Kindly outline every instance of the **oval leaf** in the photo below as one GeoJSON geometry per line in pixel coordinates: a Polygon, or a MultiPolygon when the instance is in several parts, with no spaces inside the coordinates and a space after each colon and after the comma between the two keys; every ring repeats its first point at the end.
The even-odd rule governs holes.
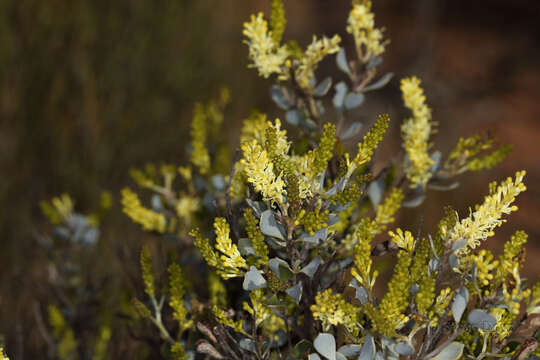
{"type": "Polygon", "coordinates": [[[343,82],[339,82],[334,87],[336,92],[333,98],[333,103],[335,108],[341,109],[343,106],[346,94],[347,94],[348,89],[347,85],[343,82]]]}
{"type": "Polygon", "coordinates": [[[302,113],[300,111],[296,110],[288,110],[285,115],[286,121],[290,124],[294,126],[298,126],[302,121],[303,119],[302,113]]]}
{"type": "Polygon", "coordinates": [[[328,333],[321,333],[314,339],[314,346],[318,353],[325,357],[327,359],[332,360],[336,360],[336,346],[335,339],[333,335],[328,333]]]}
{"type": "Polygon", "coordinates": [[[395,351],[399,354],[405,356],[410,356],[414,354],[414,349],[409,344],[405,343],[399,343],[394,346],[395,351]]]}
{"type": "Polygon", "coordinates": [[[344,48],[340,48],[340,49],[336,56],[336,62],[339,69],[344,72],[348,74],[352,73],[351,72],[347,60],[345,50],[344,48]]]}
{"type": "Polygon", "coordinates": [[[310,278],[314,278],[313,277],[322,261],[321,256],[317,256],[311,260],[305,267],[301,269],[301,272],[305,274],[310,278]]]}
{"type": "Polygon", "coordinates": [[[318,354],[314,353],[312,353],[308,355],[308,360],[321,360],[318,354]]]}
{"type": "Polygon", "coordinates": [[[298,282],[295,286],[288,288],[285,292],[294,300],[296,304],[299,304],[302,294],[302,283],[300,282],[298,282]]]}
{"type": "Polygon", "coordinates": [[[482,310],[476,309],[469,313],[467,320],[473,326],[486,331],[494,328],[497,322],[494,316],[482,310]]]}
{"type": "Polygon", "coordinates": [[[349,345],[345,345],[339,348],[338,351],[340,353],[347,357],[351,357],[359,355],[363,346],[355,344],[351,344],[349,345]]]}
{"type": "Polygon", "coordinates": [[[360,122],[356,121],[352,123],[351,124],[347,129],[340,137],[343,141],[345,141],[354,137],[359,134],[362,128],[362,124],[360,122]]]}
{"type": "Polygon", "coordinates": [[[253,266],[251,266],[249,271],[245,274],[244,279],[243,286],[244,290],[250,291],[262,288],[265,288],[267,284],[266,281],[259,270],[253,266]]]}
{"type": "Polygon", "coordinates": [[[456,295],[454,300],[452,304],[452,314],[457,325],[459,323],[468,303],[469,295],[468,290],[464,287],[462,287],[456,295]]]}
{"type": "Polygon", "coordinates": [[[327,94],[332,84],[332,80],[330,77],[326,77],[322,82],[318,84],[316,88],[314,89],[313,94],[314,96],[321,97],[327,94]]]}
{"type": "Polygon", "coordinates": [[[365,98],[363,94],[359,93],[349,93],[346,97],[344,101],[345,109],[350,110],[359,107],[363,103],[365,98]]]}
{"type": "Polygon", "coordinates": [[[367,86],[363,89],[364,92],[379,89],[383,87],[390,81],[393,76],[393,73],[388,73],[384,75],[379,79],[379,80],[372,84],[367,86]]]}
{"type": "Polygon", "coordinates": [[[264,235],[271,236],[277,238],[281,240],[285,240],[285,238],[280,227],[276,221],[272,210],[265,210],[261,215],[260,224],[261,230],[264,235]]]}
{"type": "Polygon", "coordinates": [[[272,99],[278,106],[284,110],[288,110],[292,105],[288,102],[281,88],[277,86],[272,86],[270,89],[270,94],[272,99]]]}
{"type": "Polygon", "coordinates": [[[270,258],[268,265],[269,267],[276,275],[281,281],[288,281],[292,276],[292,271],[290,268],[288,263],[283,260],[279,258],[272,258],[271,260],[270,258]]]}
{"type": "Polygon", "coordinates": [[[432,359],[437,360],[456,360],[461,358],[463,353],[464,345],[458,342],[452,342],[446,347],[436,356],[432,359]]]}
{"type": "Polygon", "coordinates": [[[361,352],[358,358],[358,360],[373,360],[375,353],[375,348],[374,341],[371,335],[367,334],[365,337],[361,352]]]}

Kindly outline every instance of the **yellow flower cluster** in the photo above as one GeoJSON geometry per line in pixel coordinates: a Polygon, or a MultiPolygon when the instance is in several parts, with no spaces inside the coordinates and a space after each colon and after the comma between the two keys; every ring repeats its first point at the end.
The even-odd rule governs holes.
{"type": "Polygon", "coordinates": [[[40,202],[40,207],[44,215],[49,219],[50,223],[54,225],[59,224],[65,221],[73,212],[74,205],[71,197],[67,194],[62,194],[61,196],[55,197],[50,202],[44,201],[40,202]]]}
{"type": "Polygon", "coordinates": [[[306,161],[306,170],[305,174],[308,179],[318,180],[319,175],[328,167],[328,161],[332,158],[336,141],[335,133],[336,129],[335,125],[331,123],[325,123],[323,126],[323,131],[320,139],[318,148],[310,151],[305,155],[306,161]]]}
{"type": "Polygon", "coordinates": [[[356,278],[360,285],[364,286],[367,290],[371,290],[378,275],[376,271],[372,274],[371,269],[372,264],[371,255],[371,242],[378,231],[377,223],[367,218],[363,218],[360,223],[356,227],[352,235],[348,241],[347,245],[356,244],[354,247],[354,266],[351,271],[351,274],[356,278]]]}
{"type": "Polygon", "coordinates": [[[237,332],[241,333],[243,332],[242,321],[240,320],[235,321],[229,317],[227,313],[222,309],[215,305],[212,307],[212,311],[214,315],[217,319],[220,324],[230,327],[236,331],[237,332]]]}
{"type": "Polygon", "coordinates": [[[531,293],[531,289],[522,290],[522,281],[518,271],[519,264],[515,263],[511,273],[513,277],[512,286],[506,282],[503,283],[503,287],[502,291],[508,310],[514,317],[519,315],[520,311],[520,304],[522,300],[528,298],[531,293]]]}
{"type": "Polygon", "coordinates": [[[256,15],[252,15],[249,22],[244,23],[244,27],[243,34],[246,38],[245,42],[249,48],[249,56],[253,64],[249,66],[257,68],[260,75],[266,78],[273,74],[283,74],[283,66],[288,55],[287,51],[285,47],[279,47],[279,44],[275,42],[272,32],[268,28],[268,24],[261,12],[256,15]]]}
{"type": "Polygon", "coordinates": [[[345,300],[341,294],[334,294],[330,288],[317,294],[315,298],[315,304],[310,307],[314,318],[322,322],[323,331],[330,331],[332,326],[342,325],[351,333],[356,334],[359,328],[357,322],[357,317],[358,309],[353,305],[345,301],[345,300]]]}
{"type": "Polygon", "coordinates": [[[358,57],[364,61],[368,61],[371,56],[375,55],[379,55],[383,53],[385,48],[386,43],[383,39],[383,30],[375,28],[374,14],[371,10],[371,1],[367,0],[354,4],[352,9],[349,14],[346,31],[354,37],[358,57]]]}
{"type": "Polygon", "coordinates": [[[221,259],[223,266],[230,268],[236,269],[243,268],[247,268],[247,264],[245,260],[241,255],[236,245],[232,243],[232,241],[229,236],[230,232],[230,228],[228,222],[223,218],[216,218],[214,222],[214,226],[216,237],[216,249],[222,252],[221,259]]]}
{"type": "Polygon", "coordinates": [[[404,232],[399,228],[397,228],[395,234],[393,231],[389,231],[389,234],[393,242],[403,249],[410,253],[412,253],[413,250],[415,245],[415,240],[410,231],[406,231],[404,232]]]}
{"type": "Polygon", "coordinates": [[[271,13],[270,22],[272,30],[272,36],[274,43],[279,44],[281,41],[283,34],[285,30],[286,22],[285,11],[284,7],[283,0],[272,0],[271,5],[271,13]]]}
{"type": "Polygon", "coordinates": [[[210,169],[210,157],[207,147],[206,149],[207,133],[207,127],[205,110],[202,104],[197,104],[195,105],[191,128],[192,148],[191,158],[191,162],[198,167],[201,174],[206,174],[210,169]]]}
{"type": "Polygon", "coordinates": [[[194,244],[199,250],[206,262],[211,266],[216,268],[217,272],[223,279],[227,279],[244,275],[242,269],[247,269],[248,267],[246,260],[241,255],[236,245],[232,241],[229,236],[230,232],[230,226],[224,218],[216,218],[214,221],[214,228],[216,236],[216,243],[215,248],[223,254],[220,256],[214,251],[208,239],[202,237],[200,233],[197,229],[191,231],[189,234],[195,238],[194,244]]]}
{"type": "Polygon", "coordinates": [[[341,40],[338,35],[335,35],[331,38],[324,37],[318,40],[314,35],[311,43],[307,48],[303,56],[295,73],[296,79],[300,86],[305,89],[309,88],[310,81],[314,78],[314,73],[319,62],[326,56],[335,53],[339,51],[339,44],[341,40]]]}
{"type": "Polygon", "coordinates": [[[265,297],[264,293],[261,289],[250,291],[250,299],[251,305],[247,302],[243,302],[243,306],[244,310],[254,317],[257,326],[262,325],[263,329],[269,334],[272,334],[279,330],[285,330],[285,324],[282,318],[281,318],[274,313],[271,308],[264,304],[265,297]]]}
{"type": "Polygon", "coordinates": [[[7,355],[6,356],[2,347],[0,347],[0,360],[9,360],[9,358],[7,355]]]}
{"type": "Polygon", "coordinates": [[[142,272],[142,276],[145,287],[145,292],[151,297],[155,296],[155,280],[152,268],[152,261],[149,248],[147,246],[143,246],[140,256],[140,263],[142,272]]]}
{"type": "Polygon", "coordinates": [[[210,297],[210,302],[212,305],[216,305],[220,307],[224,307],[227,306],[227,292],[224,284],[219,277],[215,272],[210,272],[208,276],[208,286],[210,297]]]}
{"type": "Polygon", "coordinates": [[[169,305],[173,310],[173,318],[179,323],[180,334],[191,327],[194,324],[192,319],[187,320],[188,312],[185,306],[184,298],[186,291],[186,281],[182,273],[182,270],[177,263],[171,263],[168,268],[169,278],[169,290],[170,294],[169,305]]]}
{"type": "Polygon", "coordinates": [[[252,209],[248,208],[244,212],[244,217],[246,224],[246,231],[257,256],[259,256],[259,263],[264,265],[268,264],[269,258],[268,256],[269,252],[268,247],[265,242],[264,237],[260,229],[258,220],[253,214],[252,209]]]}
{"type": "Polygon", "coordinates": [[[478,171],[491,169],[503,161],[510,153],[513,148],[509,145],[503,145],[498,149],[487,155],[473,159],[467,164],[468,169],[472,171],[478,171]]]}
{"type": "Polygon", "coordinates": [[[476,135],[466,138],[460,138],[456,146],[450,153],[444,165],[444,169],[451,174],[459,174],[467,170],[478,171],[486,169],[490,169],[500,163],[510,153],[512,149],[510,145],[504,145],[492,152],[481,156],[476,156],[480,153],[491,148],[494,143],[494,139],[484,136],[476,135]]]}
{"type": "Polygon", "coordinates": [[[255,190],[261,193],[266,201],[271,201],[281,203],[283,200],[283,196],[286,192],[284,182],[281,174],[276,176],[274,173],[274,165],[270,159],[266,150],[263,149],[255,139],[254,141],[242,143],[243,158],[240,163],[243,164],[245,173],[249,182],[254,186],[255,190]]]}
{"type": "Polygon", "coordinates": [[[177,215],[187,223],[187,224],[191,224],[193,219],[194,214],[201,208],[201,204],[199,198],[187,195],[182,195],[178,201],[177,200],[176,209],[177,215]]]}
{"type": "Polygon", "coordinates": [[[390,119],[388,115],[384,114],[385,115],[379,115],[376,121],[369,131],[365,135],[362,141],[358,145],[358,151],[356,156],[353,162],[358,166],[362,165],[370,161],[374,151],[382,139],[388,128],[389,123],[390,119]]]}
{"type": "Polygon", "coordinates": [[[328,226],[329,210],[326,209],[321,211],[320,207],[315,209],[315,210],[307,212],[303,208],[299,213],[295,221],[295,225],[303,224],[304,230],[312,236],[318,231],[328,226]]]}
{"type": "Polygon", "coordinates": [[[153,211],[143,206],[142,205],[136,193],[128,188],[124,188],[121,193],[122,195],[122,200],[123,212],[135,222],[141,225],[144,230],[152,231],[156,231],[163,234],[166,230],[166,219],[164,215],[153,211]]]}
{"type": "Polygon", "coordinates": [[[445,311],[448,307],[453,296],[453,291],[449,288],[443,288],[440,292],[435,301],[432,312],[429,317],[431,321],[430,326],[437,326],[439,317],[443,315],[445,311]]]}
{"type": "Polygon", "coordinates": [[[516,172],[515,179],[510,178],[496,186],[490,186],[490,194],[484,198],[484,202],[480,205],[467,217],[456,223],[454,227],[448,231],[447,237],[452,241],[456,241],[460,239],[466,239],[469,247],[474,248],[479,245],[481,240],[485,240],[489,237],[493,235],[493,230],[502,224],[505,220],[501,219],[502,215],[517,210],[517,206],[512,205],[517,195],[526,190],[526,188],[522,181],[525,175],[525,171],[516,172]]]}
{"type": "MultiPolygon", "coordinates": [[[[489,250],[483,249],[476,254],[471,254],[466,262],[470,264],[475,264],[477,268],[477,273],[478,285],[481,287],[487,287],[491,284],[494,277],[494,273],[499,267],[499,261],[494,259],[493,254],[489,250]]],[[[490,292],[489,289],[485,289],[486,295],[490,292]]]]}
{"type": "Polygon", "coordinates": [[[58,341],[56,349],[57,354],[59,359],[70,359],[75,357],[78,344],[73,331],[66,321],[66,320],[60,310],[55,305],[49,305],[48,310],[49,322],[53,330],[54,339],[58,341]]]}
{"type": "Polygon", "coordinates": [[[377,207],[376,211],[376,215],[375,222],[381,226],[389,224],[394,221],[394,214],[398,211],[401,206],[401,203],[404,197],[403,192],[398,188],[393,188],[390,193],[383,202],[377,207]]]}
{"type": "Polygon", "coordinates": [[[430,157],[428,152],[429,146],[429,138],[432,132],[431,110],[425,103],[426,98],[423,91],[420,87],[420,80],[414,76],[410,78],[405,78],[401,80],[401,90],[405,106],[412,111],[412,117],[405,120],[401,127],[401,131],[403,139],[403,146],[408,156],[408,162],[405,171],[407,178],[411,183],[411,187],[421,186],[425,186],[432,175],[429,171],[434,162],[430,157]]]}
{"type": "Polygon", "coordinates": [[[495,318],[497,322],[494,330],[498,336],[499,341],[503,340],[511,334],[512,326],[515,317],[504,308],[498,308],[494,307],[489,311],[495,318]]]}
{"type": "Polygon", "coordinates": [[[505,281],[508,276],[512,274],[513,270],[516,266],[521,267],[520,255],[523,249],[524,251],[524,246],[527,241],[528,235],[523,231],[516,231],[511,237],[509,241],[504,244],[504,250],[502,256],[499,257],[500,267],[498,267],[497,276],[499,282],[505,281]]]}

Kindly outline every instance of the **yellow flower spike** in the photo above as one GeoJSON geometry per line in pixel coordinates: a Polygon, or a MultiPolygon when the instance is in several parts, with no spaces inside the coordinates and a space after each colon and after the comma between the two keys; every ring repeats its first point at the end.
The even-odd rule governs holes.
{"type": "Polygon", "coordinates": [[[391,236],[393,242],[395,243],[401,248],[409,252],[411,254],[413,250],[415,245],[415,240],[410,231],[406,231],[404,232],[399,228],[397,228],[395,234],[393,231],[389,231],[389,235],[391,236]]]}
{"type": "Polygon", "coordinates": [[[350,332],[356,334],[359,329],[357,323],[357,315],[358,311],[357,307],[345,301],[345,300],[341,294],[334,294],[330,288],[326,290],[318,293],[315,298],[315,304],[310,307],[314,318],[322,322],[323,331],[330,331],[332,326],[343,325],[350,332]]]}
{"type": "Polygon", "coordinates": [[[251,303],[243,302],[243,309],[256,318],[255,319],[257,326],[262,326],[264,331],[268,334],[272,334],[276,331],[285,329],[285,324],[283,320],[273,312],[271,308],[264,304],[265,295],[261,288],[250,292],[249,298],[251,303]]]}
{"type": "Polygon", "coordinates": [[[405,78],[401,80],[401,88],[404,104],[412,113],[412,117],[406,120],[401,126],[401,130],[403,141],[403,146],[408,156],[408,162],[405,168],[405,173],[413,188],[417,186],[425,186],[432,175],[429,171],[434,162],[430,157],[428,152],[429,146],[429,137],[433,131],[431,119],[431,110],[425,103],[426,98],[423,91],[420,87],[420,80],[414,76],[410,78],[405,78]]]}
{"type": "Polygon", "coordinates": [[[195,105],[191,128],[192,147],[191,162],[198,167],[201,174],[206,174],[210,168],[210,157],[207,147],[206,149],[207,133],[207,115],[203,105],[201,104],[197,104],[195,105]]]}
{"type": "Polygon", "coordinates": [[[252,62],[251,67],[255,67],[263,78],[268,78],[271,74],[276,74],[286,76],[286,74],[283,70],[283,66],[288,54],[285,47],[278,47],[278,44],[274,41],[272,32],[268,30],[268,24],[261,12],[256,15],[252,15],[249,22],[244,23],[243,35],[247,38],[244,42],[249,46],[249,56],[252,62]]]}
{"type": "Polygon", "coordinates": [[[122,195],[122,200],[123,212],[135,222],[141,225],[144,230],[152,231],[156,231],[163,234],[166,230],[166,219],[164,215],[153,211],[143,206],[142,205],[136,193],[134,193],[130,188],[124,188],[121,193],[122,195]]]}
{"type": "Polygon", "coordinates": [[[349,14],[347,22],[347,32],[353,36],[355,43],[358,56],[361,60],[366,61],[373,55],[379,55],[384,52],[387,41],[383,41],[383,30],[375,28],[374,14],[371,11],[371,1],[362,1],[364,2],[354,4],[352,9],[349,14]]]}
{"type": "MultiPolygon", "coordinates": [[[[377,119],[371,128],[364,136],[362,141],[358,145],[358,151],[356,156],[353,161],[356,166],[360,166],[370,161],[374,151],[382,139],[388,128],[389,123],[390,119],[388,115],[384,114],[385,115],[379,115],[377,119]]],[[[349,176],[352,171],[350,167],[349,172],[349,176]]],[[[352,169],[353,171],[355,167],[353,165],[352,169]]]]}
{"type": "Polygon", "coordinates": [[[224,218],[216,218],[214,222],[214,226],[216,237],[216,249],[222,252],[221,260],[224,266],[236,270],[240,274],[240,268],[248,268],[247,264],[245,260],[241,255],[236,245],[232,243],[232,241],[229,236],[230,230],[229,224],[227,222],[224,218]]]}
{"type": "Polygon", "coordinates": [[[143,281],[145,285],[145,292],[151,297],[155,296],[155,281],[152,264],[152,260],[148,246],[143,246],[140,256],[140,263],[142,274],[143,281]]]}
{"type": "Polygon", "coordinates": [[[247,207],[244,213],[244,218],[246,222],[246,231],[254,249],[256,254],[260,257],[259,263],[264,265],[268,264],[269,258],[268,256],[269,252],[268,247],[265,242],[264,237],[260,229],[258,220],[253,214],[253,210],[247,207]]]}
{"type": "Polygon", "coordinates": [[[179,265],[175,263],[171,263],[168,268],[169,278],[169,288],[170,294],[169,305],[173,310],[173,318],[178,321],[181,333],[190,328],[193,324],[193,320],[187,320],[188,311],[185,306],[184,299],[186,292],[186,282],[182,270],[179,265]]]}
{"type": "Polygon", "coordinates": [[[178,201],[176,205],[176,211],[178,216],[182,219],[188,224],[191,224],[194,215],[201,207],[200,199],[199,198],[186,195],[183,195],[178,201]]]}
{"type": "Polygon", "coordinates": [[[255,190],[261,193],[266,201],[272,201],[281,203],[283,200],[283,195],[286,194],[285,185],[281,174],[276,176],[273,171],[274,166],[269,157],[268,154],[256,140],[242,144],[243,158],[241,161],[248,181],[254,186],[255,190]]]}
{"type": "Polygon", "coordinates": [[[456,241],[460,239],[466,239],[469,248],[475,248],[482,241],[493,235],[493,230],[502,224],[505,220],[501,219],[502,215],[507,214],[517,210],[517,206],[512,205],[517,195],[526,190],[526,188],[522,181],[526,171],[518,171],[515,176],[515,180],[509,178],[505,181],[500,183],[497,187],[490,186],[490,194],[484,198],[484,202],[480,205],[467,217],[456,223],[448,232],[448,238],[452,241],[456,241]]]}
{"type": "Polygon", "coordinates": [[[296,79],[301,87],[305,89],[309,88],[310,80],[314,77],[314,73],[320,61],[326,56],[338,52],[341,39],[339,35],[335,35],[331,38],[324,37],[318,40],[314,35],[311,43],[307,48],[303,56],[300,60],[300,63],[295,73],[296,79]]]}

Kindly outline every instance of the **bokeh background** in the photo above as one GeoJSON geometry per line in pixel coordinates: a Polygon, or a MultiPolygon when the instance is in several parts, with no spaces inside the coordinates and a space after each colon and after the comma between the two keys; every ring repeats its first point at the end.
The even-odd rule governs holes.
{"type": "MultiPolygon", "coordinates": [[[[180,163],[185,161],[193,102],[210,99],[222,85],[230,88],[233,100],[226,113],[225,135],[234,147],[241,122],[254,107],[275,116],[283,116],[272,104],[267,90],[271,82],[258,77],[255,70],[248,69],[247,48],[242,43],[242,24],[253,12],[270,10],[267,0],[163,0],[76,0],[0,0],[0,331],[13,359],[46,359],[31,309],[43,298],[44,267],[35,236],[45,223],[37,203],[66,191],[76,199],[76,208],[82,211],[97,206],[100,190],[111,190],[116,201],[99,246],[100,255],[94,265],[96,272],[117,267],[118,275],[112,282],[135,278],[121,262],[136,263],[142,239],[139,230],[122,216],[118,202],[119,189],[129,183],[128,168],[161,161],[180,163]]],[[[517,229],[528,231],[526,277],[537,277],[540,272],[540,162],[537,155],[540,150],[540,2],[523,0],[492,0],[476,1],[454,0],[375,0],[376,23],[386,27],[386,35],[390,40],[381,70],[394,72],[397,76],[384,90],[372,94],[356,115],[360,119],[372,118],[376,113],[388,112],[394,121],[380,156],[382,162],[398,147],[398,126],[405,113],[401,103],[398,78],[414,74],[421,77],[439,129],[434,139],[437,148],[447,152],[459,137],[489,130],[502,142],[514,144],[513,154],[496,169],[462,178],[462,187],[450,193],[431,193],[426,203],[413,211],[406,211],[398,222],[425,232],[431,232],[445,205],[452,205],[464,215],[470,205],[480,202],[489,182],[509,176],[519,169],[527,169],[528,191],[517,200],[520,208],[487,246],[500,250],[503,242],[517,229]]],[[[341,34],[347,47],[352,45],[344,30],[350,4],[349,0],[285,0],[288,21],[285,39],[296,39],[305,46],[314,34],[341,34]]],[[[338,75],[332,58],[320,67],[320,74],[338,75]]],[[[119,344],[110,357],[126,353],[119,344]]]]}

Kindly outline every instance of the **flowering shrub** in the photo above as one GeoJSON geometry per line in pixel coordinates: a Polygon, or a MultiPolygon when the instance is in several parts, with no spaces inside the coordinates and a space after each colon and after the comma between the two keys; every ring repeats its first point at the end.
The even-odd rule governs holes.
{"type": "MultiPolygon", "coordinates": [[[[490,184],[483,202],[462,216],[449,207],[432,234],[416,235],[409,231],[391,227],[399,208],[420,206],[429,191],[454,190],[456,176],[493,167],[503,160],[511,148],[505,145],[495,149],[493,138],[478,136],[459,139],[454,149],[444,157],[430,140],[437,126],[418,77],[401,79],[402,103],[411,113],[401,124],[402,151],[378,173],[372,169],[373,158],[392,120],[382,113],[371,125],[349,120],[351,112],[363,104],[367,92],[383,88],[392,78],[392,74],[378,75],[387,40],[375,24],[370,1],[353,1],[345,31],[354,38],[355,54],[349,57],[340,45],[340,36],[315,38],[304,50],[293,41],[283,42],[285,14],[281,0],[273,0],[270,22],[259,12],[243,25],[251,65],[262,77],[276,79],[270,91],[273,101],[283,110],[285,123],[255,111],[244,122],[240,137],[241,145],[235,160],[219,135],[229,94],[224,89],[216,100],[195,106],[192,124],[191,163],[184,166],[164,165],[131,171],[137,186],[152,193],[151,204],[146,206],[136,191],[126,187],[121,194],[124,213],[143,230],[162,236],[172,250],[166,277],[155,274],[153,253],[144,245],[140,257],[144,295],[132,300],[128,316],[153,325],[161,340],[161,355],[174,359],[214,358],[219,359],[421,359],[502,358],[526,359],[537,349],[540,307],[540,283],[529,285],[520,275],[527,235],[519,230],[508,240],[500,256],[479,248],[517,207],[514,200],[524,190],[524,170],[503,181],[490,184]],[[347,79],[334,85],[330,76],[318,81],[316,68],[321,61],[332,54],[347,79]],[[396,260],[388,284],[380,284],[378,258],[388,253],[396,260]],[[286,127],[302,135],[296,141],[289,137],[286,127]],[[376,235],[386,239],[374,244],[376,235]],[[385,289],[379,297],[376,288],[385,289]]],[[[65,197],[43,204],[43,210],[66,236],[79,236],[83,244],[96,242],[98,221],[74,214],[70,199],[65,197]]],[[[79,340],[60,310],[51,304],[49,315],[59,358],[71,358],[79,340]]],[[[106,326],[89,354],[98,359],[104,356],[110,332],[106,326]]]]}

